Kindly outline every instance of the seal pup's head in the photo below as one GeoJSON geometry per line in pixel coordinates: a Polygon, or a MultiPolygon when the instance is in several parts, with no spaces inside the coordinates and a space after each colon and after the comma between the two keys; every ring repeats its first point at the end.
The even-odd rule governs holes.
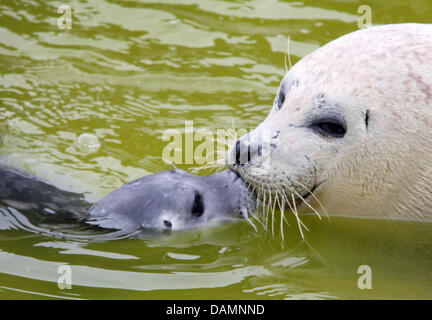
{"type": "Polygon", "coordinates": [[[331,215],[385,217],[432,221],[432,190],[429,185],[432,180],[432,25],[402,24],[376,27],[355,32],[335,40],[300,60],[286,75],[282,81],[268,117],[254,130],[237,141],[231,149],[227,158],[228,166],[239,173],[255,190],[264,206],[273,205],[276,201],[293,210],[321,213],[326,211],[331,215]]]}
{"type": "Polygon", "coordinates": [[[138,179],[122,186],[108,195],[90,208],[86,222],[97,226],[131,232],[140,229],[163,230],[167,231],[193,228],[197,228],[224,221],[244,218],[248,219],[249,215],[253,214],[255,207],[254,198],[251,191],[238,174],[230,170],[207,176],[196,176],[181,170],[171,170],[161,172],[138,179]]]}

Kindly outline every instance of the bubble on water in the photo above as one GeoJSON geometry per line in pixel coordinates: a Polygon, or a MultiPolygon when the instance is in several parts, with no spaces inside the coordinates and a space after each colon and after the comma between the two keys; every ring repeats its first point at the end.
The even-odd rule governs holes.
{"type": "Polygon", "coordinates": [[[101,145],[100,141],[99,141],[98,137],[92,134],[84,133],[79,136],[76,141],[76,145],[78,149],[82,152],[89,154],[97,152],[100,149],[101,145]]]}

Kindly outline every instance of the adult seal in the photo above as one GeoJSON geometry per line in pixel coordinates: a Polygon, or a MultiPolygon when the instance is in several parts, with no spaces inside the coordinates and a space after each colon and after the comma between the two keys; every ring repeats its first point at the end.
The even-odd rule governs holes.
{"type": "Polygon", "coordinates": [[[260,200],[266,206],[277,200],[297,212],[326,212],[330,215],[432,221],[432,24],[400,24],[381,26],[360,30],[338,38],[305,57],[289,70],[282,81],[272,108],[267,118],[254,130],[236,142],[228,156],[229,166],[254,188],[260,200]],[[262,136],[270,136],[268,152],[263,152],[262,136]]]}

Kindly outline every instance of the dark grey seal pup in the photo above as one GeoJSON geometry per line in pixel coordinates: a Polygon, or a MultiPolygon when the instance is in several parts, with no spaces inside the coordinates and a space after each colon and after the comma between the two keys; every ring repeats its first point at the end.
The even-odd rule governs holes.
{"type": "Polygon", "coordinates": [[[242,218],[247,218],[255,213],[255,198],[245,182],[233,171],[229,170],[208,176],[196,176],[181,170],[175,170],[165,171],[143,177],[122,186],[93,205],[85,201],[82,194],[64,191],[33,175],[10,167],[0,166],[0,204],[17,209],[40,220],[55,222],[64,219],[73,219],[103,228],[120,230],[126,232],[133,232],[141,229],[176,230],[192,228],[199,228],[215,223],[242,218]]]}

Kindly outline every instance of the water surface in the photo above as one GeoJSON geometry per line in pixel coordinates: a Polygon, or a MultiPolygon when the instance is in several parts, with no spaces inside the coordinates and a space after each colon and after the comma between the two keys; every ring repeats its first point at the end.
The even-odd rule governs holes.
{"type": "MultiPolygon", "coordinates": [[[[287,35],[291,37],[290,54],[292,63],[335,38],[357,29],[359,1],[231,1],[199,0],[163,1],[67,1],[72,9],[72,30],[59,30],[57,9],[64,2],[50,1],[1,1],[0,7],[0,158],[2,162],[27,170],[67,190],[85,192],[88,201],[95,201],[126,182],[145,175],[171,168],[159,159],[166,144],[161,137],[165,129],[184,129],[184,120],[193,120],[195,128],[253,128],[266,117],[284,72],[287,35]],[[77,138],[85,133],[98,137],[102,147],[95,153],[85,152],[76,145],[77,138]]],[[[278,235],[254,231],[246,222],[143,239],[119,239],[107,241],[92,229],[72,229],[66,225],[52,226],[32,225],[13,210],[1,207],[0,232],[0,298],[43,298],[88,299],[96,298],[195,299],[319,299],[432,298],[432,228],[430,224],[407,222],[334,218],[330,221],[309,217],[304,220],[309,229],[304,240],[298,234],[295,221],[285,229],[285,241],[278,235]],[[73,285],[72,290],[60,290],[57,285],[59,265],[67,264],[72,267],[73,285]],[[373,273],[373,290],[359,290],[357,269],[362,265],[370,266],[373,273]]],[[[406,1],[371,1],[373,24],[412,22],[430,22],[432,4],[428,0],[406,1]]],[[[179,165],[183,170],[191,170],[192,165],[179,165]]]]}

